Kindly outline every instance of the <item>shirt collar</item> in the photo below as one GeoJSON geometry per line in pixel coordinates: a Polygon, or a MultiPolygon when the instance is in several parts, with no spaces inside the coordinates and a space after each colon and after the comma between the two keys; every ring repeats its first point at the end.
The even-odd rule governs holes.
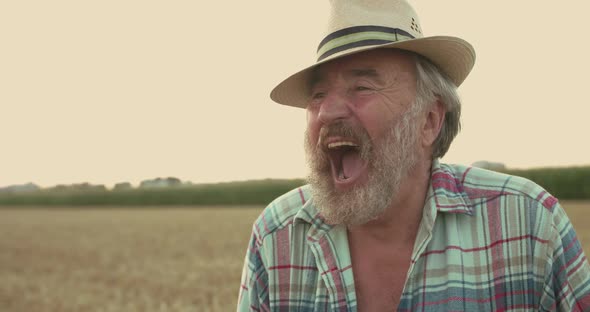
{"type": "Polygon", "coordinates": [[[465,175],[459,177],[457,173],[453,171],[451,167],[442,165],[437,158],[432,163],[430,184],[425,203],[425,210],[429,206],[433,208],[438,212],[449,213],[459,213],[471,215],[473,211],[474,202],[465,191],[463,187],[463,180],[465,175]]]}
{"type": "Polygon", "coordinates": [[[308,233],[307,232],[308,236],[315,240],[319,240],[322,236],[329,232],[336,225],[331,225],[325,222],[324,218],[321,215],[315,206],[313,200],[311,196],[311,186],[307,185],[301,188],[302,192],[302,196],[306,199],[304,205],[295,216],[294,221],[295,224],[302,222],[312,225],[308,233]]]}
{"type": "MultiPolygon", "coordinates": [[[[433,224],[437,212],[472,215],[474,205],[473,200],[464,192],[462,181],[464,177],[458,177],[451,167],[447,166],[441,164],[437,158],[432,162],[430,183],[423,209],[423,217],[427,223],[433,224]]],[[[307,185],[301,188],[302,195],[306,200],[303,206],[295,216],[294,222],[304,222],[312,225],[312,232],[317,239],[331,230],[335,225],[326,224],[315,206],[311,197],[311,187],[307,185]]]]}

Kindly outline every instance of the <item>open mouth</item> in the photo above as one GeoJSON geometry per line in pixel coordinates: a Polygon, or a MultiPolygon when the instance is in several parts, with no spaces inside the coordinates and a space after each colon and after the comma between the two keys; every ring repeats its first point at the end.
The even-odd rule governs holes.
{"type": "Polygon", "coordinates": [[[360,146],[352,140],[335,140],[327,144],[327,150],[330,160],[333,178],[337,184],[346,184],[351,183],[359,177],[366,166],[365,162],[361,157],[360,146]]]}

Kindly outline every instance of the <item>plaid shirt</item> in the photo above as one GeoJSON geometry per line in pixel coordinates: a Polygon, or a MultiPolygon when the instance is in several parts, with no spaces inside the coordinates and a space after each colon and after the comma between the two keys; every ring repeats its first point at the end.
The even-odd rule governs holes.
{"type": "MultiPolygon", "coordinates": [[[[442,164],[434,160],[429,190],[398,311],[590,311],[590,267],[570,222],[557,200],[537,185],[525,179],[474,168],[442,164]]],[[[346,228],[325,224],[310,199],[309,186],[304,186],[282,196],[269,205],[255,222],[245,261],[237,311],[357,311],[356,295],[346,228]]]]}

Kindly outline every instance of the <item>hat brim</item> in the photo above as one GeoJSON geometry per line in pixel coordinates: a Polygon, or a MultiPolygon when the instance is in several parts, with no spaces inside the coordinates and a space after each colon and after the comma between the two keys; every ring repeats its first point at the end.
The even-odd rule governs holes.
{"type": "Polygon", "coordinates": [[[364,51],[383,48],[394,48],[414,52],[427,58],[436,65],[458,86],[464,81],[473,67],[475,62],[475,52],[472,46],[464,40],[459,38],[446,36],[433,36],[401,41],[385,44],[359,47],[334,54],[292,75],[280,83],[271,91],[270,96],[272,100],[280,104],[304,108],[306,107],[309,99],[308,81],[315,68],[320,65],[335,59],[364,51]]]}

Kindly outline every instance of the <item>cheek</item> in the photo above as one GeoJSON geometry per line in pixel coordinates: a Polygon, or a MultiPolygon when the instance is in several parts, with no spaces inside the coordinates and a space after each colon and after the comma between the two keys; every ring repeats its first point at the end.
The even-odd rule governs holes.
{"type": "Polygon", "coordinates": [[[395,116],[399,114],[401,109],[403,109],[398,102],[394,102],[388,98],[386,93],[378,93],[370,96],[361,97],[357,98],[353,109],[356,115],[363,118],[373,120],[381,120],[394,119],[395,116]]]}
{"type": "Polygon", "coordinates": [[[307,125],[306,129],[305,134],[310,141],[315,143],[316,142],[319,135],[320,125],[317,118],[317,114],[315,114],[312,112],[308,110],[307,113],[307,125]]]}
{"type": "Polygon", "coordinates": [[[306,111],[306,119],[308,126],[315,118],[316,114],[309,108],[307,108],[306,111]]]}
{"type": "Polygon", "coordinates": [[[357,117],[362,126],[373,140],[379,140],[388,132],[391,127],[396,121],[393,117],[391,112],[386,110],[378,109],[374,110],[359,112],[357,115],[357,117]]]}

